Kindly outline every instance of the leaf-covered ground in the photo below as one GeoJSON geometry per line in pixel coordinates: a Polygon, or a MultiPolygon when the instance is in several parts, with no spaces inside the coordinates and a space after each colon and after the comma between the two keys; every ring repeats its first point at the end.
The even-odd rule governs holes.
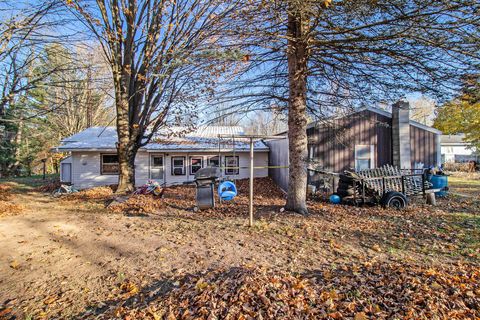
{"type": "MultiPolygon", "coordinates": [[[[453,196],[439,201],[439,206],[434,208],[418,203],[403,212],[384,210],[377,207],[365,208],[332,205],[313,201],[309,203],[310,216],[280,213],[284,196],[268,179],[257,181],[256,213],[254,228],[247,227],[247,181],[239,181],[240,196],[233,202],[221,204],[217,209],[198,213],[192,212],[194,192],[192,188],[180,187],[167,190],[160,206],[155,199],[139,197],[130,204],[135,210],[106,210],[104,203],[112,194],[106,189],[88,191],[70,198],[54,199],[17,182],[8,184],[14,187],[13,203],[21,204],[25,210],[14,216],[0,217],[0,319],[18,318],[165,319],[365,319],[393,318],[420,319],[474,319],[480,317],[480,202],[474,197],[453,196]],[[140,207],[148,208],[146,215],[140,207]]],[[[472,188],[471,195],[480,194],[480,189],[472,188]]]]}

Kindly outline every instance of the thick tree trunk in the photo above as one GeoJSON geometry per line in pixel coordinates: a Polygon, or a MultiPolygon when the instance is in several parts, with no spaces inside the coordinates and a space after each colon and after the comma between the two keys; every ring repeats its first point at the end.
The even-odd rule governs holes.
{"type": "Polygon", "coordinates": [[[135,171],[134,162],[138,148],[135,143],[136,139],[132,139],[129,117],[129,108],[128,97],[126,94],[122,94],[116,99],[117,117],[117,126],[118,144],[117,148],[119,164],[119,174],[118,187],[116,193],[121,194],[129,193],[135,190],[135,171]]]}
{"type": "Polygon", "coordinates": [[[307,129],[306,91],[307,71],[307,45],[302,33],[302,17],[300,12],[296,10],[290,10],[288,18],[288,47],[287,51],[289,82],[288,136],[289,140],[289,158],[290,162],[289,171],[289,182],[286,209],[303,214],[308,214],[306,203],[307,171],[307,158],[308,154],[306,129],[307,129]]]}

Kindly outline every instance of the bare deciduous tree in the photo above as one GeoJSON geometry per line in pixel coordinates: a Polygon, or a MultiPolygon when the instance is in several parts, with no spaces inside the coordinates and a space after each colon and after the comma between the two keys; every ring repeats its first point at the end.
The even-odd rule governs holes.
{"type": "Polygon", "coordinates": [[[156,131],[167,123],[170,118],[178,117],[182,112],[196,107],[196,101],[210,94],[214,81],[225,69],[226,57],[220,46],[222,40],[219,36],[220,25],[224,16],[235,8],[235,3],[216,0],[197,1],[183,0],[144,0],[140,1],[98,0],[96,2],[70,1],[72,10],[89,28],[101,43],[112,70],[115,94],[115,101],[117,121],[119,168],[119,184],[117,192],[121,193],[133,190],[135,181],[134,162],[138,149],[150,141],[156,131]]]}

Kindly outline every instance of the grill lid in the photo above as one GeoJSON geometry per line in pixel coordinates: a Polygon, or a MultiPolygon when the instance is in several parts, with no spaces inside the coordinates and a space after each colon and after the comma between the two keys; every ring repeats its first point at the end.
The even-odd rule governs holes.
{"type": "Polygon", "coordinates": [[[195,180],[210,179],[215,179],[219,177],[221,172],[219,168],[215,167],[208,167],[200,169],[195,173],[195,180]]]}

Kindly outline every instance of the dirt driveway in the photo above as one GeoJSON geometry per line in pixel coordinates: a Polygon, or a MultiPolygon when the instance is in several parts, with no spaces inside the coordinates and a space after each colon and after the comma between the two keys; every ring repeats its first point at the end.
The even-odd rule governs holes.
{"type": "Polygon", "coordinates": [[[175,278],[188,274],[198,274],[207,270],[240,267],[262,267],[274,270],[305,274],[314,270],[336,269],[343,265],[395,262],[448,268],[460,264],[479,266],[479,216],[468,212],[460,214],[441,209],[419,207],[400,213],[377,209],[334,206],[315,203],[310,206],[313,214],[308,217],[278,212],[276,207],[258,211],[256,226],[248,229],[246,215],[198,214],[172,206],[148,216],[128,216],[106,210],[101,203],[60,201],[37,192],[23,190],[15,195],[14,202],[24,205],[24,211],[18,215],[0,217],[0,309],[6,319],[14,315],[24,318],[85,318],[104,311],[145,290],[151,295],[169,291],[175,278]]]}

